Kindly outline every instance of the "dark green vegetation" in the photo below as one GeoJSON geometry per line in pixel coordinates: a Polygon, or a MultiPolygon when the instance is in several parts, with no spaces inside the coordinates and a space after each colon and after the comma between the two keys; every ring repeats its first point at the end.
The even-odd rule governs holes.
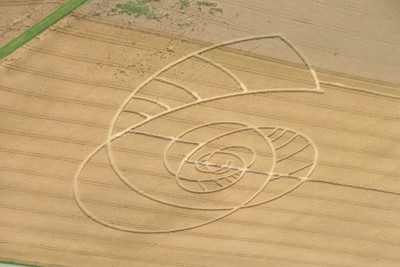
{"type": "Polygon", "coordinates": [[[33,38],[44,30],[58,21],[62,18],[67,15],[76,8],[87,1],[85,0],[69,0],[60,6],[51,13],[32,26],[21,34],[0,48],[0,58],[2,58],[9,54],[33,38]]]}
{"type": "MultiPolygon", "coordinates": [[[[116,4],[114,8],[111,9],[111,12],[115,12],[119,10],[121,14],[122,13],[126,13],[130,15],[134,15],[136,17],[144,16],[147,19],[154,19],[159,20],[164,17],[169,15],[168,13],[162,12],[155,7],[151,5],[154,2],[160,2],[160,0],[127,0],[127,2],[123,3],[116,4]]],[[[202,0],[198,0],[197,5],[201,11],[202,7],[207,7],[210,14],[213,14],[217,12],[222,12],[222,8],[218,6],[218,4],[214,2],[202,0]]],[[[190,0],[178,0],[180,5],[180,9],[184,9],[190,7],[190,0]]],[[[192,24],[184,20],[183,20],[177,24],[180,26],[192,24]]]]}
{"type": "Polygon", "coordinates": [[[196,2],[198,3],[197,4],[200,10],[201,10],[202,7],[208,7],[209,9],[209,13],[213,14],[217,12],[223,13],[221,6],[220,8],[217,3],[209,1],[204,0],[200,0],[196,2]]]}
{"type": "Polygon", "coordinates": [[[210,1],[199,0],[198,2],[197,0],[197,5],[200,6],[216,7],[218,6],[218,4],[210,1]]]}
{"type": "Polygon", "coordinates": [[[190,6],[190,4],[189,0],[179,0],[180,4],[180,8],[182,9],[190,6]]]}
{"type": "Polygon", "coordinates": [[[148,4],[152,2],[157,2],[160,0],[129,0],[125,3],[121,4],[117,4],[116,7],[122,11],[124,13],[126,13],[130,15],[134,15],[137,17],[144,15],[147,19],[154,19],[158,20],[166,15],[165,13],[161,12],[150,6],[148,4]]]}

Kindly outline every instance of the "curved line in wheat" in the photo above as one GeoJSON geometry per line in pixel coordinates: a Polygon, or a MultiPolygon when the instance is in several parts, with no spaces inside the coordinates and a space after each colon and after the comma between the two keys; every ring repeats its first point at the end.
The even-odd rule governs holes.
{"type": "MultiPolygon", "coordinates": [[[[310,72],[312,76],[315,85],[315,89],[312,91],[319,91],[323,92],[320,86],[320,82],[315,72],[303,54],[292,44],[285,38],[279,34],[268,34],[270,35],[253,36],[251,37],[241,38],[213,45],[189,54],[169,64],[160,70],[155,73],[139,85],[125,100],[116,113],[112,121],[108,137],[111,137],[116,123],[121,112],[129,102],[131,98],[135,96],[141,89],[155,78],[164,72],[178,64],[192,57],[205,52],[224,46],[247,41],[266,39],[273,38],[278,38],[291,48],[299,57],[310,72]]],[[[291,88],[291,90],[301,89],[305,88],[291,88]]],[[[240,80],[235,76],[237,75],[231,74],[237,78],[234,80],[240,80]]]]}
{"type": "MultiPolygon", "coordinates": [[[[197,161],[186,160],[185,163],[193,164],[195,167],[197,171],[204,173],[210,173],[219,175],[223,175],[227,173],[232,170],[238,171],[242,168],[234,167],[230,166],[229,164],[221,165],[209,163],[203,163],[202,161],[196,160],[197,161]],[[219,169],[213,170],[211,169],[211,167],[216,167],[219,169]],[[202,170],[201,167],[205,167],[202,170]]],[[[211,157],[209,156],[211,155],[220,154],[227,155],[229,156],[237,159],[244,164],[245,162],[243,158],[243,157],[227,152],[217,152],[219,151],[203,155],[202,158],[205,157],[208,159],[204,162],[210,162],[211,157]]],[[[184,177],[180,175],[179,179],[187,181],[192,181],[211,182],[215,180],[216,179],[192,179],[184,177]]]]}
{"type": "MultiPolygon", "coordinates": [[[[302,183],[300,183],[289,191],[263,202],[246,206],[262,192],[271,179],[273,175],[269,173],[268,177],[256,193],[250,197],[240,205],[232,208],[216,209],[210,209],[217,211],[227,211],[227,212],[213,219],[200,223],[189,226],[164,230],[142,230],[111,224],[97,217],[88,210],[80,198],[79,189],[79,178],[83,170],[87,164],[102,148],[106,147],[109,161],[114,171],[122,182],[123,182],[130,188],[139,194],[143,195],[142,191],[134,185],[130,183],[118,168],[114,160],[111,145],[113,141],[129,133],[133,130],[149,122],[165,115],[185,109],[198,104],[240,96],[265,93],[282,92],[300,92],[323,93],[320,87],[320,83],[315,72],[300,51],[281,35],[278,34],[274,35],[269,35],[241,38],[236,40],[220,43],[200,50],[192,53],[171,63],[148,78],[131,93],[124,101],[113,118],[110,127],[107,140],[93,150],[80,165],[73,181],[73,194],[78,207],[91,219],[105,226],[119,230],[136,233],[168,233],[191,229],[206,225],[228,216],[241,208],[250,207],[258,205],[275,200],[292,191],[302,183]],[[116,124],[120,115],[130,101],[134,98],[139,98],[135,95],[146,85],[159,75],[174,66],[192,57],[210,50],[223,46],[251,40],[267,39],[268,38],[278,38],[284,42],[298,55],[310,72],[315,84],[315,89],[301,88],[282,88],[240,92],[210,98],[202,100],[198,99],[194,102],[186,104],[174,109],[168,109],[156,115],[149,117],[138,123],[120,132],[113,134],[116,124]]],[[[260,127],[253,127],[254,130],[258,132],[272,149],[273,153],[273,167],[275,167],[276,161],[275,149],[272,143],[263,133],[259,131],[260,127]]],[[[150,199],[160,202],[158,198],[150,197],[150,199]]],[[[234,80],[239,80],[233,73],[234,80]]],[[[196,206],[195,210],[203,210],[196,206]]],[[[314,158],[317,159],[317,151],[314,158]]],[[[302,182],[308,178],[303,178],[302,182]]],[[[313,165],[315,168],[316,160],[313,165]]],[[[143,196],[149,197],[147,194],[143,196]]]]}
{"type": "Polygon", "coordinates": [[[160,107],[164,109],[165,110],[171,110],[171,108],[165,104],[157,101],[154,101],[154,100],[143,97],[137,96],[136,95],[132,96],[129,100],[129,102],[133,99],[140,100],[151,103],[160,107]]]}
{"type": "Polygon", "coordinates": [[[197,101],[201,99],[198,95],[193,92],[188,88],[180,84],[170,80],[166,78],[156,77],[154,80],[168,84],[169,84],[181,89],[188,94],[193,97],[197,101]]]}
{"type": "MultiPolygon", "coordinates": [[[[252,127],[246,124],[239,122],[224,122],[224,124],[235,124],[243,127],[247,127],[248,128],[243,128],[227,132],[215,137],[207,142],[208,143],[199,143],[198,147],[194,149],[198,149],[206,144],[211,142],[219,138],[229,135],[233,133],[251,129],[252,127]]],[[[181,137],[187,134],[203,127],[207,127],[212,126],[217,124],[221,124],[221,122],[212,122],[214,123],[203,124],[191,128],[177,136],[176,140],[177,139],[181,139],[181,137]]],[[[167,163],[166,159],[164,157],[164,166],[168,172],[172,175],[176,175],[176,172],[170,168],[170,167],[167,163]]],[[[164,155],[166,155],[174,143],[172,140],[167,146],[165,150],[164,155]]]]}
{"type": "MultiPolygon", "coordinates": [[[[244,147],[246,148],[253,153],[253,157],[249,164],[247,164],[246,168],[241,168],[233,166],[225,165],[209,164],[205,164],[196,160],[197,161],[186,160],[186,163],[193,164],[194,164],[198,171],[205,173],[209,173],[211,172],[215,174],[224,174],[232,170],[241,171],[247,169],[252,166],[255,161],[255,159],[254,150],[246,147],[244,146],[227,146],[229,147],[224,147],[217,150],[211,153],[207,154],[202,157],[207,156],[207,161],[209,161],[212,156],[216,154],[224,154],[229,155],[233,157],[235,157],[245,164],[247,162],[241,156],[231,153],[227,152],[223,152],[223,150],[235,147],[240,147],[240,148],[244,147]],[[213,171],[208,167],[212,167],[212,166],[221,168],[217,171],[213,171]],[[199,169],[199,165],[204,165],[207,169],[207,171],[206,171],[199,169]]],[[[183,180],[192,181],[196,181],[198,180],[186,178],[182,176],[178,177],[183,180]]],[[[206,181],[210,182],[216,180],[214,179],[206,179],[200,181],[206,181]]],[[[171,172],[168,170],[172,175],[176,175],[176,173],[174,173],[171,169],[171,172]]],[[[167,150],[165,153],[167,154],[167,150]]],[[[164,166],[166,165],[164,162],[164,166]]]]}
{"type": "MultiPolygon", "coordinates": [[[[304,134],[300,133],[300,135],[297,135],[305,139],[305,140],[312,148],[314,153],[312,154],[314,155],[312,163],[309,167],[310,168],[306,175],[302,177],[293,177],[300,180],[301,181],[289,190],[282,193],[270,199],[269,199],[251,204],[244,207],[242,208],[249,208],[265,204],[274,200],[278,199],[287,194],[291,192],[297,188],[303,183],[308,180],[311,175],[314,171],[317,163],[318,157],[318,151],[314,142],[304,134]]],[[[299,132],[289,128],[285,128],[281,127],[280,128],[290,132],[298,134],[299,132]]],[[[289,177],[292,175],[288,174],[278,174],[285,177],[289,177]]],[[[303,147],[300,151],[296,151],[295,153],[298,153],[306,148],[307,147],[303,147]]],[[[265,127],[261,126],[260,129],[267,128],[272,128],[270,127],[265,127]]],[[[275,163],[278,163],[283,160],[279,160],[275,163]]],[[[289,157],[284,158],[285,159],[289,157]]]]}
{"type": "MultiPolygon", "coordinates": [[[[168,170],[172,172],[170,173],[175,175],[175,176],[181,172],[183,165],[187,160],[189,158],[198,151],[206,145],[216,140],[221,138],[235,133],[249,130],[253,130],[257,132],[265,141],[267,138],[263,133],[259,131],[257,127],[251,126],[245,124],[241,124],[248,127],[244,128],[238,129],[237,130],[229,131],[223,134],[219,135],[196,147],[186,155],[186,157],[182,160],[180,165],[175,173],[170,169],[168,170]]],[[[269,175],[274,169],[276,160],[276,156],[274,152],[274,148],[275,147],[271,146],[272,142],[267,142],[273,154],[273,164],[270,171],[264,172],[269,175]]],[[[180,135],[179,137],[184,136],[185,134],[190,132],[201,127],[217,124],[216,122],[211,124],[207,124],[192,128],[180,135]]],[[[185,188],[181,183],[179,179],[177,179],[178,185],[184,190],[188,191],[192,193],[206,193],[204,192],[198,192],[185,188]]],[[[173,142],[172,141],[167,148],[164,154],[164,163],[166,160],[166,154],[173,142]]],[[[214,190],[211,192],[217,192],[226,188],[219,188],[221,189],[214,190]]],[[[230,186],[239,181],[239,179],[230,185],[230,186]]],[[[242,159],[243,163],[245,161],[242,159]]],[[[166,166],[166,164],[163,165],[166,166]]]]}
{"type": "Polygon", "coordinates": [[[240,79],[230,71],[226,68],[220,64],[211,60],[206,57],[197,54],[192,57],[194,57],[199,59],[214,66],[224,72],[234,80],[239,86],[243,92],[248,92],[248,90],[246,86],[240,81],[240,79]]]}

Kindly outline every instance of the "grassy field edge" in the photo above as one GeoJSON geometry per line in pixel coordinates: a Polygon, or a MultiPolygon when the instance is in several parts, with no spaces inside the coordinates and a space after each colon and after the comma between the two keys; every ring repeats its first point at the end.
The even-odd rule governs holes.
{"type": "Polygon", "coordinates": [[[10,41],[0,48],[0,59],[6,56],[12,52],[26,43],[40,33],[67,15],[76,8],[88,0],[69,0],[61,5],[48,15],[16,37],[10,41]]]}
{"type": "Polygon", "coordinates": [[[27,267],[41,267],[37,265],[25,264],[12,261],[1,261],[0,259],[0,266],[5,265],[3,264],[11,265],[15,265],[16,267],[20,266],[27,267]]]}

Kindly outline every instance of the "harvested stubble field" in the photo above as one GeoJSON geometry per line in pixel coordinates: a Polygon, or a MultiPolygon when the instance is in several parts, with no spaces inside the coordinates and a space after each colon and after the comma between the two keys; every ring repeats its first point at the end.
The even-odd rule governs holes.
{"type": "Polygon", "coordinates": [[[397,266],[400,261],[400,229],[398,223],[400,209],[399,156],[400,152],[398,87],[391,82],[377,82],[378,77],[359,78],[317,68],[315,77],[307,65],[309,57],[303,50],[306,61],[302,61],[290,39],[267,38],[223,46],[201,52],[207,45],[209,34],[195,41],[196,29],[184,32],[155,32],[151,21],[143,22],[149,28],[141,29],[107,17],[85,15],[92,1],[1,61],[0,72],[1,117],[0,122],[1,147],[0,256],[1,260],[45,266],[397,266]],[[176,61],[187,55],[194,55],[181,62],[176,61]],[[264,54],[269,48],[279,52],[264,54]],[[127,134],[119,134],[135,125],[127,134]],[[142,89],[131,95],[142,84],[142,89]]]}

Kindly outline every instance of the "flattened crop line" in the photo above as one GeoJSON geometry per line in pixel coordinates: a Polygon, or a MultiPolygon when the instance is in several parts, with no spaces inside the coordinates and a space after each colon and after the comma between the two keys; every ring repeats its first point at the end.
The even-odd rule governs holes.
{"type": "Polygon", "coordinates": [[[0,48],[0,59],[6,56],[29,41],[43,31],[67,15],[76,8],[87,1],[85,0],[69,0],[63,4],[56,9],[51,13],[32,26],[21,34],[0,48]]]}

